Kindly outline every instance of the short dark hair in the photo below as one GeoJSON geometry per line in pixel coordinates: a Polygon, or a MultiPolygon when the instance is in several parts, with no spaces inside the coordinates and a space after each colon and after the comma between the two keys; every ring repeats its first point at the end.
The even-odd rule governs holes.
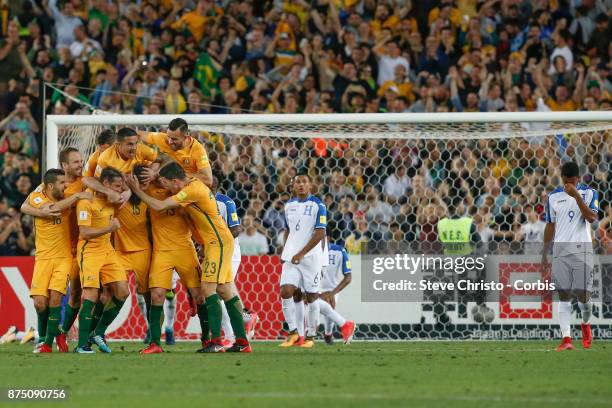
{"type": "Polygon", "coordinates": [[[105,129],[98,135],[96,140],[97,144],[97,145],[112,144],[116,141],[117,136],[114,131],[115,130],[109,129],[105,129]]]}
{"type": "Polygon", "coordinates": [[[564,163],[561,169],[561,176],[570,178],[573,177],[578,177],[579,175],[579,166],[574,162],[568,162],[564,163]]]}
{"type": "Polygon", "coordinates": [[[132,171],[132,174],[137,177],[140,183],[143,183],[144,175],[144,171],[149,167],[141,163],[136,165],[135,166],[132,171]]]}
{"type": "Polygon", "coordinates": [[[159,170],[159,176],[171,180],[178,179],[183,181],[186,177],[185,171],[181,168],[179,164],[175,162],[171,162],[166,165],[159,170]]]}
{"type": "Polygon", "coordinates": [[[79,150],[73,147],[67,147],[61,151],[59,155],[59,159],[60,163],[68,163],[68,158],[70,154],[71,153],[75,152],[79,152],[79,150]]]}
{"type": "Polygon", "coordinates": [[[184,119],[180,118],[176,118],[169,122],[168,128],[169,130],[174,131],[178,130],[182,132],[186,132],[189,130],[187,122],[184,119]]]}
{"type": "Polygon", "coordinates": [[[301,170],[296,173],[292,180],[292,184],[295,180],[297,180],[298,177],[303,176],[307,177],[310,183],[312,180],[310,176],[307,171],[301,170]]]}
{"type": "Polygon", "coordinates": [[[122,141],[127,137],[137,136],[137,132],[133,129],[131,128],[125,127],[118,130],[117,135],[117,140],[122,141]]]}
{"type": "Polygon", "coordinates": [[[54,184],[59,176],[64,176],[65,174],[64,170],[60,169],[53,168],[46,171],[43,177],[43,181],[45,185],[50,184],[54,184]]]}
{"type": "Polygon", "coordinates": [[[109,181],[109,183],[113,181],[114,179],[118,178],[122,178],[123,176],[121,172],[115,168],[111,167],[106,167],[108,168],[103,169],[99,178],[100,182],[102,183],[105,181],[109,181]]]}

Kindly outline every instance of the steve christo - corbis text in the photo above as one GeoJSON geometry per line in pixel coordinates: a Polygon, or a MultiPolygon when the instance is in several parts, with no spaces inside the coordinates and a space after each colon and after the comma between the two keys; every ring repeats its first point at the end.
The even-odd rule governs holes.
{"type": "Polygon", "coordinates": [[[396,255],[380,256],[372,258],[372,273],[383,278],[384,273],[392,271],[393,279],[375,279],[372,283],[374,291],[450,291],[454,290],[469,291],[502,291],[507,288],[522,291],[555,291],[555,283],[548,279],[532,281],[527,281],[519,279],[506,283],[489,280],[460,279],[448,282],[429,279],[420,279],[426,272],[441,271],[451,271],[459,275],[463,274],[472,270],[482,270],[485,266],[485,257],[394,254],[396,255]],[[397,279],[400,272],[402,276],[411,275],[412,279],[397,279]],[[418,277],[412,276],[418,273],[418,277]]]}

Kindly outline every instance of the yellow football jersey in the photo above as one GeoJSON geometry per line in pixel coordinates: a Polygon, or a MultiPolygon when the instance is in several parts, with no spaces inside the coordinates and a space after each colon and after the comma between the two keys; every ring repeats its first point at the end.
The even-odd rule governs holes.
{"type": "Polygon", "coordinates": [[[187,185],[176,194],[172,198],[184,208],[191,221],[192,221],[198,233],[204,241],[206,245],[222,245],[228,243],[233,244],[233,236],[219,212],[216,200],[214,195],[208,187],[198,179],[190,179],[187,185]]]}
{"type": "MultiPolygon", "coordinates": [[[[153,243],[154,251],[165,251],[185,249],[193,249],[194,245],[191,239],[191,231],[184,210],[180,208],[161,211],[150,210],[151,227],[153,239],[153,243]]],[[[151,185],[147,190],[147,194],[159,200],[164,200],[172,195],[167,190],[151,185]]]]}
{"type": "MultiPolygon", "coordinates": [[[[69,219],[70,211],[64,210],[60,216],[52,219],[35,217],[34,221],[35,233],[35,244],[36,250],[35,255],[36,259],[68,258],[72,258],[72,249],[70,243],[70,228],[69,219]]],[[[40,186],[29,195],[28,202],[32,207],[39,208],[47,204],[52,204],[56,201],[45,194],[43,186],[40,186]]]]}
{"type": "Polygon", "coordinates": [[[122,227],[114,233],[114,246],[117,251],[128,252],[145,250],[150,248],[150,243],[148,237],[147,214],[147,204],[141,201],[138,205],[128,202],[121,208],[117,212],[117,217],[122,227]]]}
{"type": "Polygon", "coordinates": [[[96,149],[89,158],[86,163],[83,170],[83,176],[90,177],[94,177],[100,155],[101,154],[99,149],[96,149]]]}
{"type": "MultiPolygon", "coordinates": [[[[79,200],[77,204],[77,221],[79,226],[88,226],[96,228],[101,228],[108,227],[115,212],[114,206],[105,199],[95,195],[93,201],[87,200],[79,200]]],[[[111,232],[92,239],[87,240],[79,239],[77,249],[78,253],[93,254],[105,254],[114,250],[111,241],[111,232]]]]}
{"type": "Polygon", "coordinates": [[[125,174],[130,174],[136,165],[141,163],[145,164],[149,164],[153,162],[157,159],[157,152],[153,149],[141,143],[137,144],[136,156],[132,159],[124,159],[119,153],[117,143],[103,152],[100,156],[96,167],[95,176],[99,177],[103,169],[108,167],[112,167],[125,174]]]}
{"type": "Polygon", "coordinates": [[[200,142],[193,138],[190,138],[191,140],[188,146],[177,151],[171,149],[167,142],[167,133],[153,132],[146,135],[145,141],[150,144],[157,146],[161,152],[167,155],[175,161],[188,173],[196,173],[202,169],[210,167],[209,159],[205,149],[200,142]]]}

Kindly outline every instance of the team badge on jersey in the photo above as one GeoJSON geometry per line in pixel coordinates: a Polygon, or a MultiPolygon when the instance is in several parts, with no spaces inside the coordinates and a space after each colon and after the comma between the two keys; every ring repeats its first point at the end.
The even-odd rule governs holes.
{"type": "Polygon", "coordinates": [[[35,197],[33,201],[35,204],[39,204],[43,202],[41,201],[43,201],[41,197],[35,197]]]}
{"type": "Polygon", "coordinates": [[[87,220],[88,218],[88,212],[86,211],[80,211],[79,215],[79,219],[82,220],[87,220]]]}

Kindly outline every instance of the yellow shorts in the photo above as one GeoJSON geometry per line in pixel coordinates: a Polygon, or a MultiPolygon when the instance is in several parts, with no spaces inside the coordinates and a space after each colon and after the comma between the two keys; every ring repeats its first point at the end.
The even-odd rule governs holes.
{"type": "Polygon", "coordinates": [[[138,293],[145,294],[148,290],[149,274],[151,259],[151,252],[150,248],[145,250],[130,252],[126,252],[116,251],[126,271],[132,271],[135,273],[136,277],[138,293]]]}
{"type": "Polygon", "coordinates": [[[70,281],[80,280],[79,266],[78,263],[76,256],[73,258],[72,265],[70,275],[70,281]]]}
{"type": "Polygon", "coordinates": [[[181,250],[163,251],[154,251],[152,257],[149,278],[149,288],[163,288],[168,290],[172,289],[172,280],[173,270],[176,270],[180,277],[182,284],[187,288],[200,288],[200,278],[201,270],[195,249],[179,249],[181,250]]]}
{"type": "Polygon", "coordinates": [[[223,284],[225,284],[233,282],[232,260],[233,250],[233,241],[230,243],[224,243],[223,246],[217,245],[205,245],[204,250],[204,259],[202,265],[202,269],[201,282],[223,284]]]}
{"type": "Polygon", "coordinates": [[[119,257],[114,250],[105,254],[82,254],[79,259],[79,263],[81,282],[82,288],[99,288],[112,282],[127,281],[127,275],[119,257]]]}
{"type": "Polygon", "coordinates": [[[47,259],[35,260],[34,268],[30,291],[30,296],[43,296],[48,297],[48,291],[53,290],[65,294],[67,288],[71,270],[72,258],[57,258],[53,259],[47,259]]]}

